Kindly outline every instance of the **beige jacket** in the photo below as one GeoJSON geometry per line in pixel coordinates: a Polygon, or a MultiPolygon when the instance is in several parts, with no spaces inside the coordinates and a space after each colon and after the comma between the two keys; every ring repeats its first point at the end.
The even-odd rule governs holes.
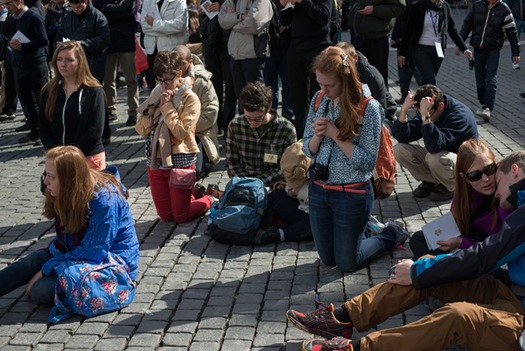
{"type": "MultiPolygon", "coordinates": [[[[161,106],[159,104],[162,89],[159,85],[154,89],[148,98],[138,107],[139,117],[136,126],[136,131],[143,137],[147,137],[154,131],[154,137],[152,141],[152,158],[158,158],[162,159],[163,168],[171,166],[171,154],[188,153],[198,153],[199,151],[195,138],[195,129],[200,113],[200,103],[196,94],[191,91],[191,87],[188,83],[180,94],[175,94],[171,101],[161,106]],[[153,152],[156,148],[158,144],[158,151],[155,156],[153,152]],[[166,142],[169,137],[169,143],[166,142]],[[179,108],[175,108],[178,104],[179,108]],[[163,116],[162,120],[159,118],[163,116]]],[[[152,167],[155,167],[156,162],[151,162],[152,167]]]]}

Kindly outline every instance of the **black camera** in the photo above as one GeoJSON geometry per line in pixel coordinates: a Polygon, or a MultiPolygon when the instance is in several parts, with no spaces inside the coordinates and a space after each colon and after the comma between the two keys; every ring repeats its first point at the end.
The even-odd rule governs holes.
{"type": "Polygon", "coordinates": [[[312,181],[323,181],[328,179],[329,177],[329,170],[327,166],[314,162],[310,167],[307,172],[307,178],[311,180],[312,181]]]}
{"type": "Polygon", "coordinates": [[[473,70],[474,68],[475,63],[475,59],[472,57],[470,58],[469,59],[469,70],[473,70]]]}

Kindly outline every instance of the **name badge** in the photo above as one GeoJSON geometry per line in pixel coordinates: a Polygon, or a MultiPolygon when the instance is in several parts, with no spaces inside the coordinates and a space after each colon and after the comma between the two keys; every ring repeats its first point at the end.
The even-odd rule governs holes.
{"type": "Polygon", "coordinates": [[[438,57],[440,58],[444,58],[444,55],[443,50],[441,44],[442,43],[436,42],[435,41],[435,46],[437,54],[438,57]]]}
{"type": "Polygon", "coordinates": [[[263,159],[265,163],[268,163],[277,164],[278,160],[278,155],[276,154],[269,153],[265,153],[263,159]]]}

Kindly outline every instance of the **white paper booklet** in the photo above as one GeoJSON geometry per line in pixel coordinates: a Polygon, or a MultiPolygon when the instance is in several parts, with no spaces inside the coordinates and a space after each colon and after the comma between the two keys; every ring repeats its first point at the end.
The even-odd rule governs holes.
{"type": "Polygon", "coordinates": [[[440,240],[445,241],[451,238],[460,236],[460,232],[455,221],[453,216],[451,212],[446,214],[423,226],[422,225],[422,230],[427,243],[428,247],[433,250],[437,249],[440,245],[437,244],[437,241],[440,240]]]}
{"type": "Polygon", "coordinates": [[[211,19],[218,15],[219,12],[217,11],[210,11],[209,8],[212,3],[210,0],[207,0],[201,4],[201,7],[208,17],[210,19],[211,19]]]}

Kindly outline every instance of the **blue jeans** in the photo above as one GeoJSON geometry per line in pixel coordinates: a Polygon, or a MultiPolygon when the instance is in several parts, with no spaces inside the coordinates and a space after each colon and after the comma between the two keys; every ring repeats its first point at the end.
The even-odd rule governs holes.
{"type": "MultiPolygon", "coordinates": [[[[50,254],[44,250],[38,250],[23,257],[0,271],[0,296],[3,296],[20,287],[28,283],[34,275],[40,271],[45,262],[51,258],[50,254]]],[[[48,277],[43,277],[34,284],[31,291],[31,299],[37,303],[51,306],[54,305],[54,296],[55,292],[56,274],[48,277]]]]}
{"type": "Polygon", "coordinates": [[[486,106],[492,111],[494,107],[495,101],[497,77],[497,73],[500,56],[500,50],[498,49],[487,51],[476,49],[474,50],[475,66],[475,74],[478,100],[482,106],[486,106]]]}
{"type": "Polygon", "coordinates": [[[358,189],[365,190],[364,194],[359,194],[334,190],[326,190],[316,185],[311,183],[309,187],[309,211],[311,228],[318,253],[322,262],[326,265],[330,266],[337,265],[341,271],[351,273],[361,268],[381,253],[392,248],[395,244],[394,233],[384,231],[376,236],[365,238],[365,231],[373,205],[373,192],[371,182],[367,183],[358,189]]]}
{"type": "Polygon", "coordinates": [[[274,96],[273,95],[272,109],[277,110],[279,98],[279,78],[280,76],[282,87],[282,116],[290,120],[294,117],[291,103],[290,90],[288,82],[287,54],[287,50],[277,50],[272,51],[271,55],[266,61],[264,71],[264,82],[272,88],[274,96]]]}

